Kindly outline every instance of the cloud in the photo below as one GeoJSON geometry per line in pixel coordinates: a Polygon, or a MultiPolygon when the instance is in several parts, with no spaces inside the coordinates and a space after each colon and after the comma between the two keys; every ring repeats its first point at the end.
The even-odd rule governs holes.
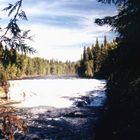
{"type": "MultiPolygon", "coordinates": [[[[47,58],[53,58],[63,60],[75,60],[79,59],[83,49],[84,45],[89,45],[95,42],[97,36],[101,41],[106,33],[109,39],[111,39],[114,37],[114,34],[110,32],[110,28],[106,26],[100,27],[94,23],[95,18],[100,18],[109,15],[113,15],[116,13],[116,9],[112,6],[106,5],[99,3],[95,0],[40,0],[23,0],[23,8],[28,16],[29,22],[20,22],[21,26],[26,29],[31,29],[31,34],[35,35],[35,39],[34,37],[35,42],[29,43],[29,44],[37,49],[39,53],[37,55],[47,58]]],[[[3,5],[11,1],[16,1],[14,0],[1,0],[0,5],[3,4],[3,5]]],[[[1,16],[6,17],[3,13],[1,16]]],[[[5,21],[0,23],[5,24],[5,21]]]]}
{"type": "Polygon", "coordinates": [[[38,16],[34,18],[35,17],[31,17],[30,19],[32,23],[33,22],[37,24],[38,22],[38,24],[42,24],[43,22],[43,26],[45,24],[51,26],[57,26],[63,28],[84,28],[85,26],[84,24],[87,19],[83,17],[75,16],[63,15],[65,16],[57,15],[53,15],[51,16],[38,16]]]}
{"type": "Polygon", "coordinates": [[[93,30],[90,29],[92,28],[87,29],[83,29],[79,30],[80,29],[63,28],[63,29],[56,26],[54,27],[46,25],[39,25],[33,24],[35,25],[27,26],[26,29],[31,29],[31,34],[35,34],[34,41],[35,42],[27,42],[38,51],[37,56],[41,56],[48,59],[54,58],[55,59],[64,60],[62,61],[69,60],[75,61],[79,60],[83,50],[84,46],[90,45],[94,43],[97,37],[100,39],[98,40],[103,40],[103,38],[105,34],[109,37],[110,32],[109,34],[107,27],[102,27],[102,30],[99,26],[93,30]]]}

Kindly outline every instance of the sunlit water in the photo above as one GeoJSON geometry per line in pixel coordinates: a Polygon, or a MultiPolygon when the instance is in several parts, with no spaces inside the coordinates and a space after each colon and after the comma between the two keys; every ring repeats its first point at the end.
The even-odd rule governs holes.
{"type": "MultiPolygon", "coordinates": [[[[69,78],[65,78],[58,79],[52,79],[48,78],[40,79],[16,80],[10,81],[10,90],[8,94],[10,101],[10,105],[17,107],[17,113],[27,124],[29,129],[29,133],[27,135],[27,140],[31,140],[37,138],[43,140],[56,140],[60,139],[65,140],[70,140],[74,139],[78,140],[92,140],[93,131],[91,131],[93,127],[99,121],[97,121],[100,116],[100,107],[102,108],[106,99],[105,87],[106,81],[102,80],[91,79],[69,78]]],[[[17,139],[22,139],[22,136],[18,135],[17,139]]]]}
{"type": "MultiPolygon", "coordinates": [[[[30,107],[45,106],[49,106],[58,108],[62,108],[69,107],[73,106],[74,101],[69,99],[74,98],[76,98],[89,95],[90,92],[94,91],[98,91],[98,92],[95,92],[93,96],[97,97],[98,96],[106,96],[104,95],[106,94],[102,95],[101,94],[99,91],[103,91],[106,89],[104,87],[106,83],[104,80],[88,79],[73,78],[63,79],[49,79],[45,78],[47,79],[36,79],[20,80],[16,80],[10,81],[9,97],[12,101],[21,102],[17,104],[14,104],[14,106],[19,107],[30,107]]],[[[92,102],[91,105],[96,105],[100,104],[101,101],[99,100],[92,102]]]]}

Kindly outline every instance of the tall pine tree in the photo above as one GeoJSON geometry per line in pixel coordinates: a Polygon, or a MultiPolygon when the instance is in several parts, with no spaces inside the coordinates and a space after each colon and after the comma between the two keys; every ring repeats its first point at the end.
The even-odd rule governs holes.
{"type": "Polygon", "coordinates": [[[140,55],[140,25],[139,27],[140,19],[140,0],[98,0],[104,3],[114,3],[118,8],[118,14],[112,17],[106,17],[103,19],[97,19],[96,22],[100,25],[108,24],[117,32],[119,33],[118,40],[118,47],[109,53],[108,58],[108,64],[109,69],[107,86],[108,100],[108,109],[107,116],[104,122],[104,127],[102,126],[103,129],[100,129],[98,140],[102,139],[123,140],[130,140],[128,139],[139,140],[140,138],[140,125],[139,127],[140,121],[140,83],[140,55]]]}

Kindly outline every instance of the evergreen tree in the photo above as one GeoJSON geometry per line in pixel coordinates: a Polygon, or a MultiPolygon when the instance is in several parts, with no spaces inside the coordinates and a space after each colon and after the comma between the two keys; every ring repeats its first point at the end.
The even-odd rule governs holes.
{"type": "Polygon", "coordinates": [[[1,31],[4,32],[0,37],[0,63],[4,66],[5,70],[5,72],[10,70],[8,70],[10,67],[15,69],[15,67],[17,59],[17,52],[20,52],[25,54],[30,53],[34,53],[35,51],[33,48],[28,46],[24,41],[32,38],[28,35],[29,31],[24,31],[19,27],[18,23],[21,19],[23,20],[27,20],[27,17],[25,13],[22,9],[22,0],[18,0],[15,4],[10,4],[5,8],[2,10],[7,11],[8,11],[9,22],[7,26],[4,28],[2,29],[1,27],[1,31]]]}
{"type": "Polygon", "coordinates": [[[106,17],[103,19],[97,19],[96,22],[100,25],[108,24],[117,32],[119,33],[118,39],[118,47],[109,52],[108,59],[107,57],[108,65],[109,69],[107,78],[108,78],[107,86],[108,98],[108,109],[107,116],[104,122],[105,126],[100,130],[98,139],[109,139],[122,140],[133,139],[137,140],[140,139],[140,135],[139,131],[140,129],[139,125],[140,121],[139,117],[140,115],[140,109],[139,111],[140,105],[140,81],[137,79],[140,79],[140,60],[140,46],[140,28],[139,24],[140,20],[140,4],[139,0],[98,0],[105,3],[114,3],[118,8],[118,14],[112,17],[106,17]],[[101,134],[102,131],[102,136],[101,134]]]}
{"type": "Polygon", "coordinates": [[[99,60],[100,56],[100,49],[98,39],[97,37],[96,41],[95,46],[93,50],[94,62],[94,71],[95,73],[99,71],[100,65],[99,67],[100,63],[99,61],[101,60],[99,60]]]}
{"type": "Polygon", "coordinates": [[[112,50],[116,49],[117,45],[116,41],[114,39],[113,41],[108,43],[106,37],[104,39],[106,43],[106,47],[104,44],[99,45],[98,39],[96,39],[95,47],[94,45],[91,45],[91,47],[87,47],[87,50],[86,47],[84,47],[83,56],[80,61],[77,66],[78,68],[77,67],[77,72],[79,75],[79,76],[83,77],[87,77],[91,78],[94,77],[103,78],[107,77],[107,72],[108,70],[106,69],[110,69],[110,65],[109,67],[107,60],[108,52],[112,50]]]}
{"type": "Polygon", "coordinates": [[[88,60],[93,60],[93,53],[91,49],[89,48],[91,47],[87,47],[88,60]]]}
{"type": "Polygon", "coordinates": [[[108,46],[107,45],[107,38],[105,34],[104,39],[104,47],[108,46]]]}
{"type": "Polygon", "coordinates": [[[87,50],[85,46],[84,48],[83,57],[84,61],[87,61],[89,59],[88,56],[87,50]]]}

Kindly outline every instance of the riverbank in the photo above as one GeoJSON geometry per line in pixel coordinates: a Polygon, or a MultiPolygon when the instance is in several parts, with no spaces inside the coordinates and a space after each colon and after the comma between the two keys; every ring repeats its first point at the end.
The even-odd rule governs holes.
{"type": "Polygon", "coordinates": [[[41,75],[43,76],[39,75],[27,76],[12,78],[14,79],[8,79],[11,80],[20,80],[33,79],[67,79],[74,78],[78,78],[80,77],[76,74],[70,74],[72,75],[68,74],[70,75],[45,75],[47,76],[41,75]]]}

